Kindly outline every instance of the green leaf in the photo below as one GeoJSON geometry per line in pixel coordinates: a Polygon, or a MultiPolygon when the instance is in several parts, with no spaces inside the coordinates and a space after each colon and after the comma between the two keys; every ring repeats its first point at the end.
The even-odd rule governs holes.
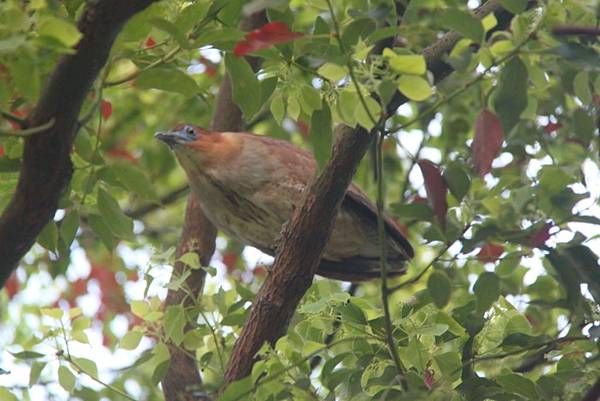
{"type": "Polygon", "coordinates": [[[117,236],[126,239],[133,239],[133,223],[131,219],[124,214],[116,200],[107,192],[99,187],[97,197],[97,206],[103,218],[106,219],[106,222],[111,231],[117,236]]]}
{"type": "Polygon", "coordinates": [[[15,35],[10,37],[0,40],[0,54],[7,54],[12,52],[18,49],[25,44],[26,40],[26,35],[15,35]]]}
{"type": "Polygon", "coordinates": [[[527,108],[527,91],[528,73],[526,67],[519,57],[513,57],[502,69],[492,101],[496,113],[501,119],[505,135],[508,135],[512,129],[517,123],[521,114],[527,108]]]}
{"type": "Polygon", "coordinates": [[[329,80],[334,82],[334,83],[339,81],[347,75],[348,75],[348,70],[344,67],[336,64],[330,63],[324,63],[316,72],[329,80]]]}
{"type": "Polygon", "coordinates": [[[42,230],[37,238],[37,242],[45,248],[50,251],[55,251],[57,246],[58,238],[58,230],[55,223],[52,219],[42,230]]]}
{"type": "Polygon", "coordinates": [[[159,202],[159,200],[154,189],[154,187],[144,172],[138,167],[130,163],[124,162],[119,162],[111,168],[120,183],[127,189],[137,194],[143,199],[155,202],[159,202]]]}
{"type": "Polygon", "coordinates": [[[412,203],[408,204],[394,204],[390,205],[391,210],[400,218],[405,221],[411,221],[415,220],[420,221],[431,221],[433,218],[433,211],[430,206],[425,203],[412,203]]]}
{"type": "Polygon", "coordinates": [[[185,312],[182,305],[170,305],[166,310],[164,317],[164,327],[165,335],[172,340],[175,345],[179,345],[182,341],[184,337],[184,332],[186,321],[185,312]]]}
{"type": "Polygon", "coordinates": [[[529,379],[519,374],[512,373],[508,374],[502,375],[497,378],[497,382],[505,389],[510,392],[524,396],[528,400],[535,400],[539,399],[539,395],[537,391],[535,383],[529,379]]]}
{"type": "Polygon", "coordinates": [[[121,339],[119,344],[120,348],[128,350],[132,350],[136,348],[139,344],[143,336],[142,332],[136,330],[132,330],[127,332],[121,339]]]}
{"type": "Polygon", "coordinates": [[[89,376],[94,378],[98,378],[98,371],[97,366],[95,362],[89,359],[76,357],[73,357],[73,361],[80,367],[83,372],[89,376]]]}
{"type": "Polygon", "coordinates": [[[519,14],[523,12],[527,7],[528,0],[500,0],[500,5],[501,3],[502,7],[514,14],[519,14]]]}
{"type": "Polygon", "coordinates": [[[468,193],[471,183],[470,177],[462,166],[462,165],[457,162],[455,162],[448,165],[443,174],[444,179],[446,182],[450,191],[455,198],[460,202],[467,193],[468,193]]]}
{"type": "Polygon", "coordinates": [[[580,108],[574,111],[572,119],[573,121],[573,129],[576,135],[587,143],[593,139],[596,128],[594,118],[588,114],[585,110],[580,108]]]}
{"type": "Polygon", "coordinates": [[[131,310],[133,314],[139,317],[143,318],[148,314],[150,313],[150,307],[146,301],[140,300],[136,300],[138,301],[132,301],[130,307],[131,305],[131,310]]]}
{"type": "Polygon", "coordinates": [[[76,380],[75,376],[70,369],[63,365],[60,365],[58,371],[58,375],[59,383],[67,392],[71,392],[74,388],[76,380]]]}
{"type": "Polygon", "coordinates": [[[592,98],[592,94],[590,86],[589,77],[589,73],[586,71],[580,71],[575,77],[573,81],[573,88],[576,96],[585,104],[591,104],[593,99],[592,98]]]}
{"type": "Polygon", "coordinates": [[[217,401],[230,401],[248,399],[246,395],[250,393],[253,387],[252,376],[247,376],[228,385],[220,396],[218,397],[217,401]]]}
{"type": "Polygon", "coordinates": [[[67,47],[71,47],[78,43],[82,35],[74,24],[68,21],[54,17],[48,17],[43,19],[36,32],[41,36],[48,36],[54,38],[67,47]]]}
{"type": "Polygon", "coordinates": [[[428,278],[427,287],[430,295],[433,300],[435,305],[440,309],[446,306],[450,299],[451,292],[452,290],[450,281],[445,272],[438,270],[433,271],[428,278]]]}
{"type": "Polygon", "coordinates": [[[309,85],[303,85],[301,90],[302,98],[302,102],[304,111],[308,114],[312,114],[316,110],[320,110],[322,107],[322,103],[320,94],[318,90],[309,85]]]}
{"type": "Polygon", "coordinates": [[[332,142],[332,119],[330,110],[327,104],[324,104],[321,110],[314,111],[311,117],[309,136],[313,149],[313,153],[321,171],[331,154],[332,142]]]}
{"type": "Polygon", "coordinates": [[[357,121],[355,112],[360,103],[359,97],[357,93],[349,90],[345,90],[340,93],[337,104],[339,114],[345,124],[351,127],[355,126],[357,121]]]}
{"type": "Polygon", "coordinates": [[[10,354],[14,357],[18,359],[25,360],[37,359],[45,356],[45,354],[37,353],[39,352],[29,351],[21,351],[23,352],[12,353],[10,354]]]}
{"type": "Polygon", "coordinates": [[[225,65],[232,82],[232,86],[233,98],[236,104],[241,110],[246,121],[251,120],[254,115],[258,112],[262,105],[260,102],[260,83],[252,69],[245,59],[236,57],[228,52],[225,57],[225,65]]]}
{"type": "Polygon", "coordinates": [[[4,387],[0,387],[0,399],[4,401],[19,401],[19,398],[18,398],[11,392],[6,388],[4,387]]]}
{"type": "Polygon", "coordinates": [[[158,67],[142,72],[136,81],[136,86],[143,89],[158,89],[182,94],[189,97],[196,95],[200,90],[194,79],[177,68],[158,67]]]}
{"type": "Polygon", "coordinates": [[[361,18],[359,19],[354,19],[346,28],[342,34],[341,40],[346,50],[356,44],[360,38],[366,38],[375,30],[376,26],[375,21],[370,18],[361,18]]]}
{"type": "Polygon", "coordinates": [[[484,33],[484,28],[480,20],[469,13],[458,9],[447,9],[441,16],[440,21],[443,26],[449,29],[456,31],[465,37],[470,39],[478,43],[482,41],[484,33]]]}
{"type": "Polygon", "coordinates": [[[408,98],[415,101],[422,101],[428,99],[432,95],[433,91],[429,84],[425,79],[418,76],[410,75],[404,75],[399,78],[397,82],[398,88],[402,94],[404,94],[408,98]]]}
{"type": "Polygon", "coordinates": [[[64,313],[64,311],[60,308],[40,308],[40,313],[43,315],[51,317],[55,319],[61,319],[64,313]]]}
{"type": "Polygon", "coordinates": [[[383,54],[388,60],[391,68],[396,71],[401,73],[417,75],[423,75],[426,71],[426,65],[425,58],[421,55],[402,55],[396,54],[392,49],[387,48],[383,50],[383,54]]]}
{"type": "Polygon", "coordinates": [[[359,99],[359,103],[355,112],[356,119],[358,123],[366,129],[370,131],[376,124],[380,118],[381,110],[381,106],[374,99],[369,96],[364,97],[365,106],[359,99]]]}
{"type": "Polygon", "coordinates": [[[477,309],[482,312],[488,310],[500,296],[500,279],[495,273],[489,272],[484,272],[479,277],[474,286],[473,290],[477,299],[477,309]]]}
{"type": "Polygon", "coordinates": [[[93,231],[100,239],[109,251],[113,251],[112,250],[114,246],[113,240],[113,236],[109,227],[104,219],[100,216],[96,214],[90,214],[86,217],[88,218],[88,223],[93,231]]]}
{"type": "Polygon", "coordinates": [[[434,355],[434,359],[440,369],[442,374],[448,382],[452,382],[456,380],[460,377],[460,373],[462,365],[460,358],[460,354],[457,352],[448,352],[440,354],[434,355]]]}
{"type": "Polygon", "coordinates": [[[193,48],[187,38],[185,34],[181,32],[177,25],[173,24],[173,23],[162,18],[151,18],[147,21],[158,29],[170,35],[182,48],[186,49],[193,48]]]}
{"type": "Polygon", "coordinates": [[[276,94],[273,98],[270,105],[270,110],[273,117],[276,122],[281,126],[285,115],[285,104],[281,95],[276,94]]]}
{"type": "MultiPolygon", "coordinates": [[[[31,366],[29,378],[29,387],[34,386],[32,385],[37,384],[38,381],[42,371],[46,365],[46,362],[34,361],[31,366]]],[[[0,396],[0,399],[5,399],[0,396]]],[[[0,394],[1,396],[1,391],[0,394]]]]}
{"type": "Polygon", "coordinates": [[[60,230],[60,236],[68,249],[76,236],[77,229],[79,228],[79,215],[75,209],[66,214],[61,223],[60,230]]]}
{"type": "Polygon", "coordinates": [[[196,252],[192,251],[190,251],[181,256],[178,260],[191,268],[195,270],[201,268],[201,265],[199,256],[196,252]]]}

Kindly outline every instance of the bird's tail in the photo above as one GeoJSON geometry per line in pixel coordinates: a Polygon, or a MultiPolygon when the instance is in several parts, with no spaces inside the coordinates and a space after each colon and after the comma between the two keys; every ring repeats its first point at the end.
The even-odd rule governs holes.
{"type": "MultiPolygon", "coordinates": [[[[376,279],[381,277],[380,259],[376,258],[369,258],[355,257],[341,261],[331,261],[322,259],[316,274],[325,277],[344,281],[355,282],[361,282],[376,279]]],[[[387,277],[396,277],[402,275],[406,272],[405,260],[401,258],[387,259],[387,277]]]]}

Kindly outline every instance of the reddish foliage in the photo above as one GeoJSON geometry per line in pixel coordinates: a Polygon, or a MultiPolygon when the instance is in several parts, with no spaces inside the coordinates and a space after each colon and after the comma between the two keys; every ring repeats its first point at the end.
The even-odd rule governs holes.
{"type": "Polygon", "coordinates": [[[4,287],[6,290],[9,300],[12,300],[13,298],[17,293],[19,289],[19,282],[16,273],[14,271],[6,282],[4,287]]]}
{"type": "Polygon", "coordinates": [[[428,160],[421,159],[417,162],[421,170],[424,179],[427,196],[434,213],[442,227],[445,227],[446,223],[446,215],[448,208],[446,197],[447,195],[448,189],[440,170],[437,165],[428,160]]]}
{"type": "Polygon", "coordinates": [[[253,270],[253,275],[256,277],[262,277],[266,276],[267,271],[265,267],[261,265],[257,265],[253,270]]]}
{"type": "Polygon", "coordinates": [[[549,232],[552,227],[555,226],[551,223],[547,223],[529,238],[529,242],[530,246],[535,248],[543,246],[550,237],[551,236],[549,232]]]}
{"type": "Polygon", "coordinates": [[[411,203],[416,204],[425,204],[427,203],[427,199],[422,197],[418,195],[415,195],[411,203]]]}
{"type": "Polygon", "coordinates": [[[478,255],[477,254],[477,258],[480,262],[485,263],[491,263],[496,261],[504,251],[503,245],[498,245],[488,242],[482,246],[478,255]]]}
{"type": "Polygon", "coordinates": [[[136,163],[138,162],[137,158],[131,153],[128,151],[120,147],[115,147],[109,150],[108,149],[107,154],[109,157],[121,159],[136,163]]]}
{"type": "Polygon", "coordinates": [[[227,269],[228,273],[231,273],[234,269],[235,271],[235,265],[237,261],[238,258],[238,254],[234,252],[227,252],[223,254],[223,256],[222,260],[227,269]]]}
{"type": "Polygon", "coordinates": [[[305,121],[299,120],[297,122],[298,131],[299,130],[304,139],[308,139],[309,137],[309,131],[310,127],[309,126],[305,121]]]}
{"type": "Polygon", "coordinates": [[[215,65],[209,60],[202,56],[200,56],[197,61],[205,66],[205,72],[208,76],[212,78],[216,76],[217,74],[217,69],[215,65]]]}
{"type": "Polygon", "coordinates": [[[503,132],[501,123],[498,117],[493,113],[486,109],[481,112],[476,121],[475,126],[475,136],[471,146],[474,158],[475,169],[481,177],[490,172],[492,163],[495,158],[501,150],[503,138],[503,132]]]}
{"type": "Polygon", "coordinates": [[[155,46],[156,44],[155,40],[150,36],[151,37],[148,37],[145,43],[146,48],[151,48],[155,46]]]}
{"type": "Polygon", "coordinates": [[[264,25],[258,29],[257,29],[246,34],[243,39],[236,44],[234,48],[234,52],[235,56],[240,57],[275,44],[285,43],[296,39],[304,35],[300,33],[290,31],[287,25],[281,22],[273,22],[264,25]]]}
{"type": "Polygon", "coordinates": [[[102,304],[97,313],[98,318],[102,319],[106,316],[107,312],[122,313],[127,312],[129,309],[124,294],[123,289],[116,280],[115,274],[108,266],[102,266],[92,263],[92,268],[89,277],[97,280],[101,291],[101,304],[102,304]]]}
{"type": "Polygon", "coordinates": [[[0,157],[4,156],[5,152],[3,147],[0,145],[0,157]]]}
{"type": "Polygon", "coordinates": [[[563,125],[560,123],[548,123],[544,128],[544,132],[547,134],[553,133],[554,132],[561,128],[562,128],[563,125]]]}
{"type": "Polygon", "coordinates": [[[429,367],[424,370],[423,376],[423,380],[426,387],[427,387],[430,391],[435,383],[434,375],[435,377],[435,371],[429,367]]]}
{"type": "Polygon", "coordinates": [[[112,108],[112,104],[109,102],[105,100],[102,100],[101,103],[101,110],[104,120],[107,120],[112,114],[113,109],[112,108]]]}
{"type": "MultiPolygon", "coordinates": [[[[16,122],[11,120],[7,120],[8,122],[14,130],[19,130],[23,128],[16,122]]],[[[22,111],[18,110],[14,110],[10,112],[16,117],[23,118],[25,117],[25,113],[22,111]]]]}

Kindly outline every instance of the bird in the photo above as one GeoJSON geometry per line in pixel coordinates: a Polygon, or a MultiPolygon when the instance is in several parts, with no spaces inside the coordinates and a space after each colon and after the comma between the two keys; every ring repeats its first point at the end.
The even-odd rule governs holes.
{"type": "MultiPolygon", "coordinates": [[[[316,174],[317,164],[312,154],[286,141],[252,133],[211,131],[191,124],[179,124],[169,131],[156,133],[155,137],[167,144],[174,153],[186,175],[190,186],[204,214],[218,229],[245,245],[249,245],[271,256],[275,256],[282,228],[291,217],[294,210],[302,202],[304,189],[316,174]]],[[[377,227],[377,209],[364,192],[352,183],[346,191],[336,218],[330,238],[324,249],[316,274],[331,279],[354,282],[367,281],[381,276],[379,239],[377,227]]],[[[413,249],[395,221],[386,214],[384,218],[385,230],[385,253],[388,278],[406,273],[406,261],[414,256],[413,249]]]]}

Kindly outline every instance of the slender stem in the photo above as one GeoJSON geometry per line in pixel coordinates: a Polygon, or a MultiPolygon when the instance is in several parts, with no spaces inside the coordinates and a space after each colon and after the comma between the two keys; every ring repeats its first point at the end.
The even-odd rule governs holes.
{"type": "Polygon", "coordinates": [[[396,343],[393,334],[393,327],[389,305],[389,298],[390,290],[388,286],[387,279],[388,272],[387,268],[386,251],[386,239],[383,213],[384,209],[383,171],[382,148],[385,136],[382,130],[378,137],[376,156],[376,165],[377,197],[376,201],[377,211],[377,221],[381,278],[381,295],[384,313],[384,317],[386,336],[386,340],[390,354],[397,368],[400,379],[400,383],[404,391],[408,390],[405,374],[406,370],[399,356],[396,343]]]}
{"type": "Polygon", "coordinates": [[[28,124],[27,125],[27,120],[23,118],[21,118],[9,112],[2,110],[0,110],[0,115],[5,119],[13,122],[17,124],[22,128],[26,128],[28,124]]]}
{"type": "Polygon", "coordinates": [[[125,83],[132,80],[136,78],[143,72],[151,69],[168,62],[182,49],[178,44],[171,50],[162,57],[155,61],[140,69],[138,69],[129,75],[120,79],[112,81],[108,81],[104,83],[104,87],[108,87],[115,86],[125,83]]]}
{"type": "Polygon", "coordinates": [[[454,243],[461,240],[466,232],[471,226],[471,222],[464,227],[464,228],[461,234],[458,238],[451,242],[445,245],[444,247],[428,265],[418,274],[414,277],[395,286],[388,289],[390,292],[394,292],[414,283],[418,282],[429,269],[436,263],[440,260],[440,259],[454,243]]]}
{"type": "Polygon", "coordinates": [[[336,18],[331,0],[327,0],[328,7],[329,9],[337,39],[340,47],[341,52],[348,55],[346,62],[351,80],[357,91],[358,96],[361,104],[374,126],[378,126],[381,122],[381,120],[378,121],[372,114],[366,103],[366,101],[354,72],[351,58],[348,52],[347,52],[343,43],[340,28],[338,22],[336,18]]]}
{"type": "Polygon", "coordinates": [[[539,28],[542,19],[540,17],[536,25],[524,39],[510,52],[493,63],[483,71],[454,92],[447,96],[439,99],[423,112],[411,119],[407,122],[391,128],[387,131],[394,132],[404,130],[420,120],[435,113],[438,109],[466,91],[472,86],[481,80],[494,68],[509,60],[518,54],[522,47],[524,46],[532,39],[539,28]]]}
{"type": "Polygon", "coordinates": [[[118,394],[127,399],[132,401],[136,401],[138,400],[121,390],[87,372],[69,356],[64,358],[77,370],[77,373],[82,373],[84,374],[99,384],[118,394]]]}
{"type": "Polygon", "coordinates": [[[207,318],[204,313],[200,310],[199,313],[208,327],[212,334],[213,340],[215,342],[215,346],[219,360],[221,366],[222,372],[225,372],[225,366],[224,361],[216,333],[216,332],[213,326],[212,326],[207,318]]]}
{"type": "Polygon", "coordinates": [[[48,122],[38,126],[25,129],[17,131],[12,131],[0,130],[0,137],[4,136],[5,137],[23,137],[23,138],[37,134],[45,131],[51,128],[55,123],[55,118],[51,118],[48,122]]]}

